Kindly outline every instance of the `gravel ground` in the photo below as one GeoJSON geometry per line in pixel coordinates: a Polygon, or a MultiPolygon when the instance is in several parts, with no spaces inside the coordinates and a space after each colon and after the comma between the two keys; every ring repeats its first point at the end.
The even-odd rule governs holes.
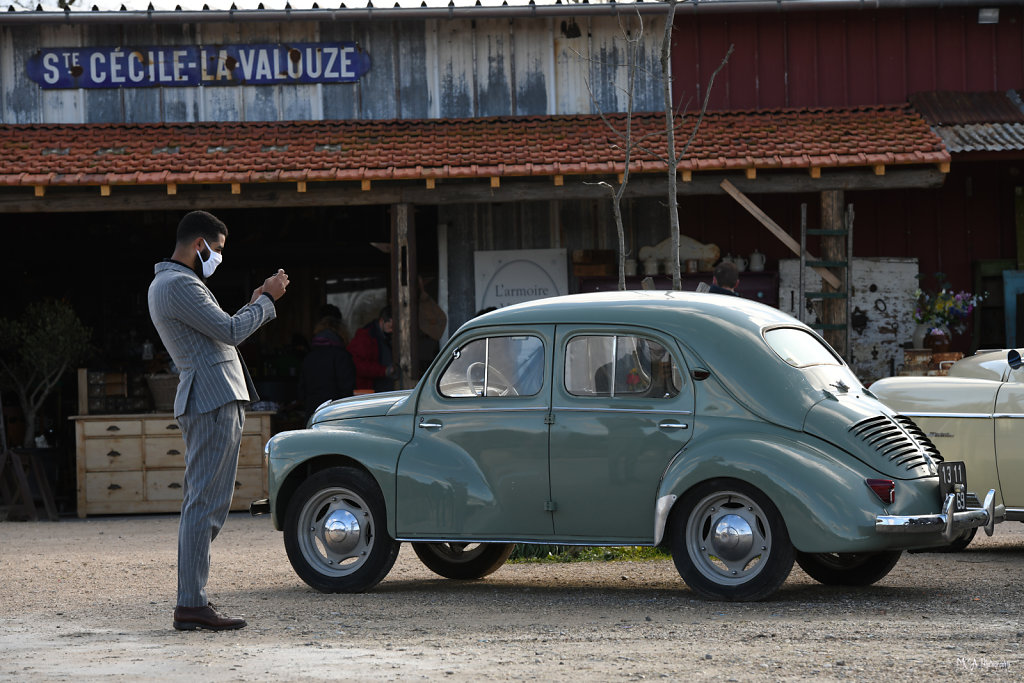
{"type": "Polygon", "coordinates": [[[266,519],[233,514],[214,546],[210,598],[230,613],[245,616],[250,626],[239,631],[178,633],[171,628],[175,580],[176,516],[143,516],[0,524],[0,680],[27,681],[119,679],[181,681],[397,679],[501,680],[585,678],[595,680],[670,679],[692,681],[861,680],[916,681],[932,679],[1024,680],[1021,584],[1024,577],[1024,524],[1004,523],[991,539],[982,534],[964,554],[906,554],[893,572],[876,586],[857,589],[827,588],[812,581],[796,566],[783,589],[767,602],[742,604],[710,602],[695,598],[678,576],[671,561],[507,565],[484,581],[452,582],[429,573],[406,545],[390,575],[370,594],[324,596],[309,589],[290,569],[280,536],[266,519]]]}

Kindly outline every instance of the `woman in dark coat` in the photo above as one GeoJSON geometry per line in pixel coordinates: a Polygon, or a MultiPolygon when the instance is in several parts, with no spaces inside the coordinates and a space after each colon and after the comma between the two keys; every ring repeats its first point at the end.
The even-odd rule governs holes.
{"type": "Polygon", "coordinates": [[[320,319],[314,330],[309,352],[303,360],[299,382],[299,397],[308,415],[312,415],[313,411],[324,401],[352,396],[355,385],[355,367],[352,357],[346,349],[346,331],[340,316],[328,315],[320,319]]]}

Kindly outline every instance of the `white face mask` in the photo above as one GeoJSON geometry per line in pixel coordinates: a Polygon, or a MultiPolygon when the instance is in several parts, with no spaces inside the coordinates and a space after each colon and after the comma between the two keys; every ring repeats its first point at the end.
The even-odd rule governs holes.
{"type": "Polygon", "coordinates": [[[204,261],[201,255],[201,252],[197,251],[202,266],[203,278],[210,278],[218,266],[222,261],[222,255],[210,248],[208,243],[204,240],[204,244],[209,252],[209,256],[207,260],[204,261]]]}

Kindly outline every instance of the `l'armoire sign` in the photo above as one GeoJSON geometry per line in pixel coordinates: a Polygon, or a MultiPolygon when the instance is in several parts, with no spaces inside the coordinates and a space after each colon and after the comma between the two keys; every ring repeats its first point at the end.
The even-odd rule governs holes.
{"type": "Polygon", "coordinates": [[[129,48],[119,47],[97,48],[45,48],[30,57],[26,65],[27,75],[43,88],[117,88],[130,87],[262,85],[354,82],[370,70],[370,56],[356,42],[333,42],[329,43],[270,44],[208,46],[170,46],[129,48]]]}

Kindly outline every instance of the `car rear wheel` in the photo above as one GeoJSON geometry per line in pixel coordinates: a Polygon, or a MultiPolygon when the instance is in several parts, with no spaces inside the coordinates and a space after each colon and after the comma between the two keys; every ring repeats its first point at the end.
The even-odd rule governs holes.
{"type": "Polygon", "coordinates": [[[760,600],[774,593],[784,582],[792,569],[794,552],[784,520],[771,500],[755,487],[737,480],[717,479],[702,483],[685,495],[674,508],[670,520],[670,545],[674,562],[682,578],[695,593],[711,599],[738,601],[760,600]]]}
{"type": "Polygon", "coordinates": [[[825,585],[850,586],[864,586],[873,584],[885,577],[897,563],[902,555],[902,551],[887,551],[875,553],[797,553],[797,563],[810,577],[825,585]]]}
{"type": "Polygon", "coordinates": [[[370,589],[382,580],[394,565],[400,545],[387,534],[384,499],[376,481],[364,471],[350,467],[333,467],[316,473],[300,485],[288,504],[283,531],[286,551],[294,570],[309,585],[322,593],[360,592],[370,589]]]}
{"type": "Polygon", "coordinates": [[[438,575],[452,579],[468,580],[482,578],[494,572],[504,564],[514,549],[514,544],[478,543],[413,543],[413,549],[423,564],[438,575]]]}

